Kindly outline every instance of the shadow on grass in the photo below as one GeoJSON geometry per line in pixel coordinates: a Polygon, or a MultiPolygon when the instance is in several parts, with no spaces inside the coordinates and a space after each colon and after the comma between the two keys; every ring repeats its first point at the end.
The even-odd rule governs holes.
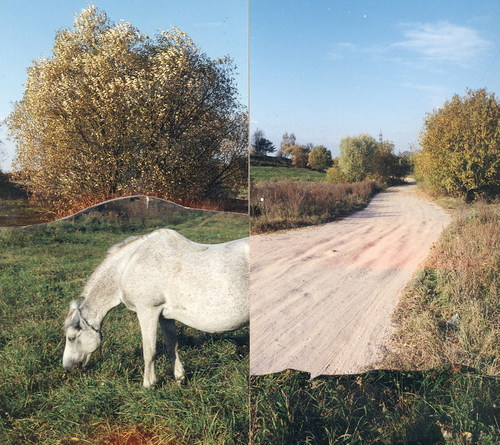
{"type": "Polygon", "coordinates": [[[273,375],[251,377],[251,443],[258,444],[380,444],[439,444],[444,442],[465,444],[469,443],[494,444],[499,440],[498,415],[498,379],[484,376],[473,370],[466,370],[453,367],[444,367],[439,369],[422,372],[374,371],[361,375],[320,377],[310,381],[309,374],[289,371],[273,375]]]}

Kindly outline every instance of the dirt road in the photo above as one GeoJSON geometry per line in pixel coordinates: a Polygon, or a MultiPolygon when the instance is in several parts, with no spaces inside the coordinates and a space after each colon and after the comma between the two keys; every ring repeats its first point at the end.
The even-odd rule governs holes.
{"type": "Polygon", "coordinates": [[[320,226],[267,235],[251,236],[251,300],[250,371],[254,376],[290,369],[310,372],[312,378],[319,375],[348,374],[361,372],[377,362],[391,330],[391,315],[397,303],[398,296],[449,221],[448,215],[437,206],[417,196],[415,184],[391,188],[377,195],[366,209],[343,220],[320,226]]]}

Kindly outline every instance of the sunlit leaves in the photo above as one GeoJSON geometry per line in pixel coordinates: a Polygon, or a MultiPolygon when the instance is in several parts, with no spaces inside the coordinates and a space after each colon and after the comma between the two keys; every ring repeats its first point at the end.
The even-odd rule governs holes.
{"type": "Polygon", "coordinates": [[[385,181],[402,179],[409,173],[410,167],[408,161],[401,155],[394,154],[394,144],[388,141],[377,141],[371,136],[362,134],[354,137],[347,137],[342,140],[340,144],[340,154],[338,164],[329,171],[329,178],[334,182],[339,182],[346,180],[350,182],[362,181],[368,178],[385,181]]]}
{"type": "Polygon", "coordinates": [[[333,165],[331,152],[325,146],[320,145],[314,147],[308,155],[308,166],[314,169],[319,170],[325,170],[333,165]]]}
{"type": "Polygon", "coordinates": [[[362,181],[368,174],[373,172],[373,168],[378,149],[378,145],[374,138],[365,134],[354,137],[347,137],[341,140],[340,146],[339,167],[343,175],[351,182],[362,181]]]}
{"type": "Polygon", "coordinates": [[[500,104],[493,94],[488,93],[485,89],[474,91],[469,90],[464,97],[456,95],[442,107],[427,116],[420,141],[422,149],[416,159],[416,171],[420,178],[434,191],[463,195],[470,198],[472,193],[484,191],[491,193],[495,188],[500,186],[499,166],[500,128],[500,104]]]}
{"type": "Polygon", "coordinates": [[[75,18],[74,28],[60,31],[56,36],[52,58],[36,60],[29,69],[24,96],[7,120],[11,136],[17,141],[16,172],[29,182],[34,197],[45,202],[57,202],[58,207],[74,207],[80,201],[94,201],[128,193],[148,193],[183,202],[217,197],[245,186],[247,122],[244,111],[238,101],[231,58],[211,59],[198,48],[186,34],[175,28],[161,33],[154,39],[149,38],[127,23],[112,24],[106,15],[91,5],[75,18]]]}

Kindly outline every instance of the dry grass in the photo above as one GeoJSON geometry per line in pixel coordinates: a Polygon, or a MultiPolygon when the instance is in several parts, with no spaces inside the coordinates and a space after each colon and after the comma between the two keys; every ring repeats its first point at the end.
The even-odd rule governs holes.
{"type": "Polygon", "coordinates": [[[376,192],[381,190],[381,185],[374,181],[369,181],[347,184],[313,183],[297,182],[274,182],[253,183],[251,190],[251,223],[252,233],[266,232],[276,230],[293,228],[308,225],[325,223],[347,215],[366,206],[371,198],[376,192]]]}
{"type": "MultiPolygon", "coordinates": [[[[158,433],[151,431],[146,431],[138,426],[132,426],[134,427],[118,428],[107,428],[97,434],[88,441],[83,441],[80,443],[91,443],[101,445],[178,445],[182,444],[182,441],[176,439],[176,435],[173,433],[168,434],[168,431],[162,431],[158,433]],[[168,435],[172,437],[172,439],[167,439],[168,435]]],[[[79,441],[76,437],[73,440],[79,441]]]]}
{"type": "Polygon", "coordinates": [[[394,317],[397,328],[385,365],[405,369],[427,369],[444,364],[452,364],[474,368],[487,375],[499,374],[500,368],[498,349],[500,330],[498,324],[498,278],[500,250],[498,223],[500,218],[500,203],[488,204],[480,202],[469,206],[462,204],[456,209],[454,220],[432,252],[420,274],[407,290],[394,317]]]}

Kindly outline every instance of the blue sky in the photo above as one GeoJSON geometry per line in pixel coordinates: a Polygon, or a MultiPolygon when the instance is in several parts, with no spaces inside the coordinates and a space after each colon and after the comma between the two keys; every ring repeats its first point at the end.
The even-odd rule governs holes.
{"type": "MultiPolygon", "coordinates": [[[[500,2],[496,0],[370,0],[353,0],[275,1],[251,0],[250,11],[251,125],[264,131],[267,138],[278,145],[284,132],[294,132],[299,143],[323,144],[336,155],[342,137],[366,133],[377,137],[381,129],[384,139],[393,141],[401,152],[417,142],[425,114],[440,106],[455,93],[463,95],[467,87],[474,89],[485,87],[492,92],[500,92],[500,2]]],[[[246,0],[149,0],[143,3],[132,0],[95,0],[96,7],[106,11],[113,22],[123,19],[150,35],[173,24],[188,33],[199,46],[212,57],[231,54],[239,70],[238,81],[243,102],[247,100],[248,28],[248,5],[246,0]]],[[[10,113],[12,102],[21,99],[27,68],[37,57],[50,57],[56,30],[72,26],[74,15],[87,5],[86,1],[66,0],[24,1],[0,0],[0,121],[10,113]]],[[[7,154],[0,167],[8,171],[14,150],[12,143],[6,140],[5,129],[0,128],[0,139],[7,154]]]]}
{"type": "MultiPolygon", "coordinates": [[[[248,100],[248,4],[246,0],[149,0],[142,2],[135,0],[94,0],[93,3],[100,9],[105,11],[113,22],[117,22],[121,19],[131,23],[143,33],[153,36],[160,30],[167,30],[172,24],[185,32],[212,58],[229,55],[233,58],[239,74],[237,78],[242,102],[246,104],[248,100]]],[[[90,3],[85,0],[0,0],[0,122],[12,111],[12,103],[22,98],[27,69],[35,59],[42,57],[50,57],[56,32],[61,29],[72,27],[75,16],[90,3]]],[[[9,171],[15,149],[13,143],[6,139],[5,128],[0,128],[0,140],[4,142],[1,147],[6,153],[0,167],[4,171],[9,171]]]]}
{"type": "Polygon", "coordinates": [[[344,137],[367,133],[377,138],[381,129],[384,140],[394,141],[397,150],[403,151],[416,142],[426,114],[455,94],[464,95],[467,88],[475,89],[485,87],[492,92],[500,93],[500,2],[496,0],[370,1],[326,0],[275,2],[252,0],[250,37],[251,53],[251,109],[252,129],[260,128],[277,147],[284,132],[294,132],[298,143],[324,144],[336,156],[340,140],[344,137]]]}

